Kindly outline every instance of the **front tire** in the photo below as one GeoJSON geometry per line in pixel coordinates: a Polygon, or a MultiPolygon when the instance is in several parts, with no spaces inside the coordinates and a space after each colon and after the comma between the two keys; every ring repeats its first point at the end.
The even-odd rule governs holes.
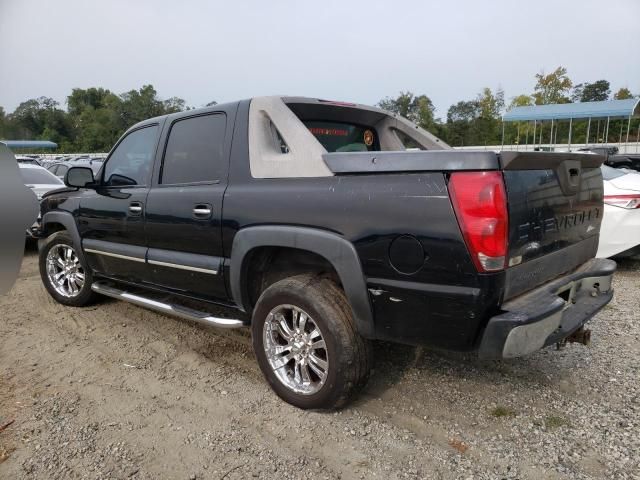
{"type": "Polygon", "coordinates": [[[332,280],[309,274],[284,279],[268,287],[261,295],[254,310],[252,321],[252,338],[254,350],[261,370],[272,388],[282,399],[295,406],[304,409],[330,409],[342,407],[367,381],[371,368],[372,356],[370,343],[357,333],[349,304],[343,291],[332,280]]]}
{"type": "Polygon", "coordinates": [[[39,266],[41,278],[48,293],[60,304],[79,307],[88,305],[95,301],[96,295],[91,289],[93,278],[91,271],[86,264],[82,261],[70,236],[65,230],[51,234],[44,242],[39,251],[39,266]]]}

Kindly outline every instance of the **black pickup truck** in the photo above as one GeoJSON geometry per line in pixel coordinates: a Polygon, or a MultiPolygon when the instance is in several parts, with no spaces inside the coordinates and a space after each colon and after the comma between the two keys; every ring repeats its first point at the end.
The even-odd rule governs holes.
{"type": "Polygon", "coordinates": [[[477,351],[482,358],[514,358],[569,339],[588,340],[583,324],[612,299],[611,281],[616,263],[595,257],[603,208],[602,156],[591,154],[457,151],[401,117],[362,105],[296,97],[262,97],[145,120],[129,129],[111,151],[96,179],[89,168],[75,167],[66,172],[66,190],[50,193],[43,199],[39,246],[41,279],[53,298],[64,305],[85,306],[99,294],[125,300],[161,312],[225,328],[250,327],[257,360],[268,382],[281,398],[301,408],[333,408],[343,405],[367,381],[372,361],[371,340],[380,339],[461,351],[477,351]]]}

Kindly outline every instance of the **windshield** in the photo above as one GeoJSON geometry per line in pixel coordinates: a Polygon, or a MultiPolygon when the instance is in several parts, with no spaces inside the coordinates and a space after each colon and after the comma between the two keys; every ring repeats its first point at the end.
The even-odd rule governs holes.
{"type": "Polygon", "coordinates": [[[47,170],[38,168],[19,168],[20,172],[22,176],[25,185],[30,184],[51,184],[49,185],[57,184],[64,185],[63,182],[47,170]]]}
{"type": "Polygon", "coordinates": [[[375,130],[369,127],[349,123],[325,121],[308,120],[304,120],[303,123],[328,152],[363,152],[375,150],[379,150],[378,142],[376,136],[375,130]]]}
{"type": "Polygon", "coordinates": [[[627,172],[622,171],[602,164],[601,168],[603,179],[608,181],[626,175],[627,172]]]}

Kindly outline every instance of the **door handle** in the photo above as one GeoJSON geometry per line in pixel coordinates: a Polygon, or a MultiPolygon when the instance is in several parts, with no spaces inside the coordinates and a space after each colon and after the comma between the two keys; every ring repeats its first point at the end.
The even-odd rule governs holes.
{"type": "Polygon", "coordinates": [[[193,212],[194,217],[203,219],[208,218],[211,216],[212,212],[212,206],[208,204],[198,204],[196,205],[195,205],[192,212],[193,212]]]}
{"type": "Polygon", "coordinates": [[[143,209],[142,204],[141,202],[132,202],[129,206],[129,212],[133,215],[139,215],[141,214],[143,209]]]}

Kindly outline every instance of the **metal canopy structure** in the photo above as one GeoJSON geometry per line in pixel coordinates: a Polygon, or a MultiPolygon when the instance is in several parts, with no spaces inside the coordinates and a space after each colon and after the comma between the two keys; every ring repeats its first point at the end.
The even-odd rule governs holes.
{"type": "Polygon", "coordinates": [[[507,122],[518,121],[566,120],[575,119],[602,118],[626,118],[640,114],[640,99],[631,99],[573,103],[540,105],[515,107],[503,115],[503,121],[507,122]]]}
{"type": "MultiPolygon", "coordinates": [[[[631,99],[570,103],[514,107],[503,115],[502,136],[502,146],[504,146],[505,122],[518,122],[518,138],[520,138],[520,122],[526,123],[525,148],[529,145],[529,124],[533,121],[533,141],[534,149],[541,149],[543,141],[543,127],[544,121],[551,121],[551,126],[548,133],[549,145],[555,144],[554,133],[557,138],[558,125],[559,121],[568,121],[569,125],[567,149],[571,151],[571,146],[574,120],[584,120],[588,121],[585,138],[584,146],[590,145],[591,125],[592,119],[597,121],[596,143],[599,143],[600,133],[600,120],[607,120],[602,132],[606,143],[609,137],[609,128],[611,119],[627,119],[625,146],[629,141],[631,119],[640,116],[640,97],[631,99]]],[[[622,143],[623,135],[623,128],[621,124],[620,131],[620,143],[622,143]]],[[[637,142],[640,142],[640,126],[638,129],[637,142]]]]}
{"type": "Polygon", "coordinates": [[[29,148],[30,149],[54,149],[59,146],[54,142],[49,141],[29,140],[0,140],[0,143],[4,144],[8,147],[12,149],[18,148],[23,149],[29,148]]]}

